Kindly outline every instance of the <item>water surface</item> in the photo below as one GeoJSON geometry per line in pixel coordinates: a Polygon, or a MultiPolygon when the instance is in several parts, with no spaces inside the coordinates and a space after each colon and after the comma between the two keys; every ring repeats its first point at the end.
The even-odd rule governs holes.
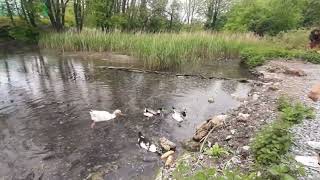
{"type": "MultiPolygon", "coordinates": [[[[162,165],[157,155],[146,152],[137,146],[137,132],[141,131],[148,137],[156,141],[163,136],[177,143],[192,136],[197,125],[213,115],[223,113],[238,106],[239,102],[231,97],[231,93],[246,96],[249,90],[249,86],[235,81],[213,80],[204,80],[197,78],[188,78],[150,74],[135,73],[113,70],[104,70],[99,66],[120,65],[111,61],[83,59],[69,56],[61,56],[56,53],[43,53],[36,50],[26,52],[10,53],[0,57],[0,177],[7,179],[32,179],[40,176],[44,179],[56,180],[65,179],[84,179],[92,172],[98,171],[104,174],[104,179],[151,179],[155,174],[158,167],[162,165]],[[169,115],[159,118],[143,118],[142,111],[145,106],[154,108],[161,107],[169,108],[173,106],[180,109],[186,108],[188,116],[186,120],[179,125],[169,115]],[[113,111],[115,109],[120,109],[127,115],[113,121],[98,123],[94,131],[90,127],[89,109],[113,111]],[[207,102],[210,97],[214,98],[215,102],[211,104],[207,102]]],[[[219,66],[206,66],[206,72],[224,76],[223,72],[227,72],[239,78],[247,77],[247,73],[239,66],[231,63],[226,63],[219,66]],[[221,72],[221,66],[230,70],[221,72]]],[[[193,72],[200,72],[199,68],[193,72]]]]}

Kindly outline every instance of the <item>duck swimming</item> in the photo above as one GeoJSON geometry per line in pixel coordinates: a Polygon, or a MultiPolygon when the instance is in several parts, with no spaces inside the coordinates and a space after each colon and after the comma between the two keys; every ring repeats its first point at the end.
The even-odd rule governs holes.
{"type": "Polygon", "coordinates": [[[143,115],[147,117],[151,117],[156,116],[161,114],[162,108],[160,108],[156,111],[153,110],[148,108],[145,108],[144,111],[143,115]]]}
{"type": "Polygon", "coordinates": [[[138,143],[140,147],[147,150],[147,151],[160,154],[158,150],[158,147],[154,144],[151,143],[151,141],[144,137],[142,133],[140,131],[138,134],[139,138],[138,136],[138,143]]]}
{"type": "Polygon", "coordinates": [[[118,109],[116,110],[112,113],[106,112],[108,111],[103,111],[91,110],[90,112],[91,120],[93,121],[91,125],[91,128],[94,128],[96,122],[100,122],[107,121],[111,120],[121,115],[125,115],[123,114],[122,114],[121,110],[118,109]]]}
{"type": "Polygon", "coordinates": [[[179,122],[183,121],[186,116],[186,110],[180,111],[180,112],[173,107],[172,108],[173,112],[172,117],[173,119],[179,122]]]}

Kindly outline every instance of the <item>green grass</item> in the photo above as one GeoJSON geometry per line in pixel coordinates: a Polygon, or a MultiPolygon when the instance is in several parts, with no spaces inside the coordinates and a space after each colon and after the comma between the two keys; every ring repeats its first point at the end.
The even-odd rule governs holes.
{"type": "Polygon", "coordinates": [[[211,148],[208,148],[205,152],[205,154],[213,157],[218,158],[224,155],[228,155],[229,154],[227,150],[225,150],[222,146],[221,148],[218,144],[214,144],[211,148]]]}
{"type": "Polygon", "coordinates": [[[65,51],[92,51],[96,52],[109,51],[133,56],[141,59],[146,67],[152,69],[165,69],[178,67],[184,63],[197,62],[204,60],[214,60],[220,58],[225,58],[229,59],[238,58],[242,49],[246,47],[259,46],[263,46],[267,43],[262,43],[259,39],[251,34],[210,33],[203,32],[193,33],[182,33],[176,34],[172,33],[148,34],[140,33],[136,34],[122,33],[104,33],[100,31],[87,29],[81,33],[70,32],[60,33],[54,33],[44,34],[40,39],[39,45],[42,47],[47,48],[59,49],[65,51]]]}
{"type": "Polygon", "coordinates": [[[73,31],[69,31],[62,33],[47,33],[42,35],[40,39],[39,45],[44,48],[50,48],[65,51],[88,51],[97,52],[108,51],[133,56],[141,60],[146,68],[162,70],[175,68],[187,63],[198,63],[202,61],[210,61],[220,59],[236,59],[241,58],[243,62],[251,68],[264,64],[268,60],[277,58],[294,59],[300,59],[314,63],[320,63],[320,54],[314,51],[307,50],[308,42],[308,30],[292,31],[287,33],[283,33],[275,37],[270,37],[260,38],[248,33],[208,32],[180,33],[161,33],[157,34],[135,33],[137,34],[116,32],[110,33],[105,33],[98,30],[90,29],[85,29],[82,33],[77,33],[73,31]]]}

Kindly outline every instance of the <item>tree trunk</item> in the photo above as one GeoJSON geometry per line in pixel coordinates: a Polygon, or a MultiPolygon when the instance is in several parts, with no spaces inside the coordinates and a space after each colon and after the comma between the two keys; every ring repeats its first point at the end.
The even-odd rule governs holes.
{"type": "Polygon", "coordinates": [[[8,16],[9,16],[11,21],[14,26],[16,25],[14,21],[13,16],[12,10],[8,1],[9,0],[5,0],[7,10],[8,16]]]}
{"type": "Polygon", "coordinates": [[[85,9],[84,11],[85,5],[85,0],[74,0],[74,10],[76,26],[78,32],[81,32],[83,27],[84,13],[85,9]]]}
{"type": "Polygon", "coordinates": [[[63,30],[64,29],[65,19],[65,12],[67,4],[70,1],[68,0],[49,0],[45,0],[45,4],[48,10],[48,15],[50,19],[52,25],[55,30],[59,32],[63,30]]]}
{"type": "Polygon", "coordinates": [[[122,13],[125,13],[126,12],[126,8],[127,0],[122,0],[122,13]]]}

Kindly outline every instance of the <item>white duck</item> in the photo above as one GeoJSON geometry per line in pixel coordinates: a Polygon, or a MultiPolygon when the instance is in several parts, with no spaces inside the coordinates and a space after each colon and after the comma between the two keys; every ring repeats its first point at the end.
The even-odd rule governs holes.
{"type": "Polygon", "coordinates": [[[186,116],[186,110],[180,112],[178,111],[173,107],[172,108],[173,112],[172,117],[173,119],[179,122],[183,121],[186,116]]]}
{"type": "Polygon", "coordinates": [[[147,117],[151,117],[156,116],[161,114],[162,108],[160,108],[156,111],[153,110],[148,108],[145,108],[144,111],[143,115],[147,117]]]}
{"type": "Polygon", "coordinates": [[[118,109],[116,110],[112,113],[106,112],[108,111],[103,111],[91,110],[90,112],[91,120],[94,122],[91,124],[91,128],[94,128],[96,122],[100,122],[107,121],[111,120],[117,117],[118,116],[123,115],[125,114],[122,114],[121,110],[118,109]]]}

